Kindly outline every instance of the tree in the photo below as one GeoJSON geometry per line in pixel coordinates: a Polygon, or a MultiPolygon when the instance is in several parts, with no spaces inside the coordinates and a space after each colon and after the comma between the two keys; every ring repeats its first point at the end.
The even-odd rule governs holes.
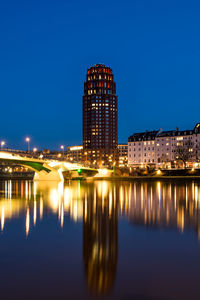
{"type": "Polygon", "coordinates": [[[196,145],[193,150],[194,150],[194,155],[196,162],[199,162],[200,160],[200,143],[198,143],[200,142],[196,143],[196,145]]]}
{"type": "Polygon", "coordinates": [[[174,150],[175,158],[175,159],[183,162],[184,166],[184,168],[186,168],[186,164],[189,160],[190,161],[194,160],[195,156],[194,149],[194,145],[192,141],[185,141],[183,142],[178,142],[174,150]]]}

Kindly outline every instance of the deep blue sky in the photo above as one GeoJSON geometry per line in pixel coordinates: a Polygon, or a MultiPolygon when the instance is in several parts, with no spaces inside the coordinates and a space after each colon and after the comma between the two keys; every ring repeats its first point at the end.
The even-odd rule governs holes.
{"type": "Polygon", "coordinates": [[[66,145],[82,143],[82,100],[83,88],[87,67],[97,63],[103,63],[112,67],[117,85],[117,91],[119,102],[119,141],[127,141],[128,136],[134,132],[162,128],[166,130],[176,128],[193,128],[196,122],[200,122],[200,1],[193,1],[159,0],[155,1],[147,0],[104,0],[100,1],[80,0],[42,0],[26,1],[7,0],[0,2],[0,99],[1,103],[0,126],[0,139],[5,139],[8,146],[24,147],[24,137],[29,134],[32,138],[32,146],[56,148],[62,143],[66,145]]]}

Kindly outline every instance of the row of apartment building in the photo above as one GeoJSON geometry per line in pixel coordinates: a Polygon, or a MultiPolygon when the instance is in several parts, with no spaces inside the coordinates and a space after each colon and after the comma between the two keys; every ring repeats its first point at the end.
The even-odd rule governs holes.
{"type": "Polygon", "coordinates": [[[155,165],[168,164],[169,166],[175,163],[179,160],[181,155],[185,157],[184,158],[188,164],[193,162],[197,162],[200,157],[200,122],[191,130],[185,130],[181,131],[176,128],[176,130],[164,131],[161,129],[157,131],[147,131],[140,133],[136,133],[129,137],[128,142],[128,166],[155,165]]]}

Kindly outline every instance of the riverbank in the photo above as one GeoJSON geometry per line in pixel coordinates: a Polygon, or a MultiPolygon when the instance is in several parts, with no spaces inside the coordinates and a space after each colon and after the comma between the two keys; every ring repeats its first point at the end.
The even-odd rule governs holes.
{"type": "MultiPolygon", "coordinates": [[[[117,176],[103,177],[89,177],[85,178],[80,176],[80,177],[71,178],[65,177],[65,180],[80,180],[95,181],[104,180],[113,181],[117,180],[124,181],[139,181],[146,180],[150,181],[159,180],[174,180],[172,179],[181,180],[200,180],[200,176],[198,175],[185,175],[179,176],[181,175],[174,176],[170,175],[164,176],[166,175],[157,175],[149,176],[151,175],[139,176],[121,176],[115,175],[117,176]]],[[[34,176],[34,172],[26,172],[20,173],[21,172],[17,173],[0,174],[0,180],[33,180],[34,176]]]]}
{"type": "Polygon", "coordinates": [[[89,180],[106,180],[113,181],[117,180],[126,181],[138,181],[147,180],[151,181],[164,180],[174,180],[172,179],[181,180],[200,180],[200,176],[114,176],[112,177],[91,177],[86,179],[89,180]]]}
{"type": "Polygon", "coordinates": [[[0,173],[0,180],[33,180],[34,176],[34,172],[16,172],[12,173],[0,173]]]}

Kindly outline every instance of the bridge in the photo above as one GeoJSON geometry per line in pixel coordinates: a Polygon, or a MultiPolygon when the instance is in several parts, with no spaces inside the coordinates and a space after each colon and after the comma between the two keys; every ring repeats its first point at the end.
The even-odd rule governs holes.
{"type": "Polygon", "coordinates": [[[74,163],[70,163],[65,161],[50,160],[44,159],[40,159],[32,158],[9,152],[0,151],[0,161],[5,162],[17,164],[26,167],[31,170],[35,172],[34,179],[35,180],[47,180],[62,181],[64,180],[63,176],[63,172],[69,171],[75,173],[79,176],[85,173],[90,174],[90,176],[93,176],[98,173],[98,170],[83,166],[84,165],[74,163]]]}

